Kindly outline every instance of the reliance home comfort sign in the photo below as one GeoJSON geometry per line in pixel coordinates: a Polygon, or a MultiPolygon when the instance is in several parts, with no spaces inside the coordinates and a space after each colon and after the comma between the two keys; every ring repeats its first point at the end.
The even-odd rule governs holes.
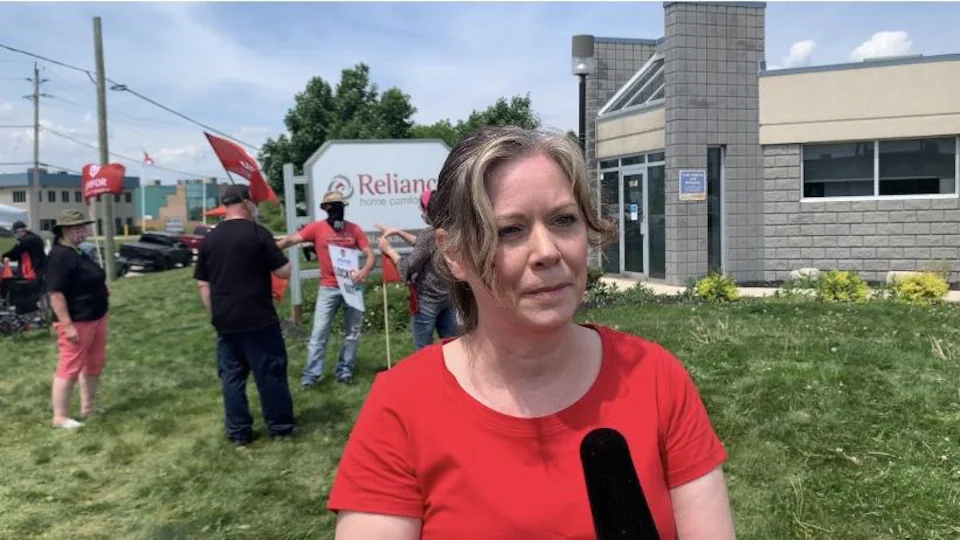
{"type": "Polygon", "coordinates": [[[404,229],[419,229],[424,227],[419,208],[419,201],[422,193],[436,188],[438,174],[450,150],[446,144],[438,140],[360,140],[356,141],[331,141],[322,146],[306,163],[305,168],[311,188],[315,208],[311,208],[311,215],[316,219],[324,219],[325,213],[317,207],[327,191],[339,191],[348,202],[345,214],[346,219],[357,224],[366,232],[375,231],[374,223],[404,229]]]}

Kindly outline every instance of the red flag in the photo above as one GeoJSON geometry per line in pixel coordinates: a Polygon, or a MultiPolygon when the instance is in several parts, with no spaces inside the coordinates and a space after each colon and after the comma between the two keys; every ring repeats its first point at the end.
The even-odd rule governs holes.
{"type": "Polygon", "coordinates": [[[82,170],[81,180],[83,195],[86,200],[105,194],[118,194],[123,193],[123,182],[125,174],[125,167],[117,163],[113,163],[103,166],[91,164],[85,165],[82,170]]]}
{"type": "Polygon", "coordinates": [[[271,293],[272,297],[275,302],[279,302],[283,299],[288,282],[288,280],[277,277],[271,274],[271,293]]]}
{"type": "Polygon", "coordinates": [[[145,151],[143,151],[144,157],[143,164],[148,165],[152,165],[155,163],[154,162],[153,158],[149,156],[149,154],[145,151]]]}
{"type": "Polygon", "coordinates": [[[252,158],[238,145],[228,140],[204,132],[213,149],[225,170],[240,175],[248,181],[251,200],[256,203],[266,200],[278,202],[277,196],[265,180],[256,161],[252,158]]]}
{"type": "Polygon", "coordinates": [[[403,281],[397,268],[390,257],[384,256],[382,258],[382,271],[381,275],[383,283],[399,282],[403,281]]]}

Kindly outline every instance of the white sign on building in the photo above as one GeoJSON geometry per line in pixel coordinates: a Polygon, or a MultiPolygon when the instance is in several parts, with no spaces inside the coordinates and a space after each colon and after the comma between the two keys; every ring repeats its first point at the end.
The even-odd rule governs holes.
{"type": "Polygon", "coordinates": [[[450,150],[442,140],[415,140],[370,140],[328,141],[305,163],[304,170],[309,180],[313,201],[310,213],[314,219],[325,219],[325,213],[319,209],[319,203],[326,192],[333,190],[339,191],[349,203],[345,213],[346,220],[356,223],[366,232],[375,231],[374,223],[382,223],[388,226],[404,229],[419,229],[424,227],[419,208],[419,198],[424,191],[435,189],[439,172],[450,150]]]}

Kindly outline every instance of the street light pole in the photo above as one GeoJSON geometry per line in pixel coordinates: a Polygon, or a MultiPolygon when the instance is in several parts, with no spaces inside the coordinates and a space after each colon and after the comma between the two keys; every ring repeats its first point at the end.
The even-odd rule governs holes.
{"type": "MultiPolygon", "coordinates": [[[[96,89],[98,112],[99,152],[100,163],[103,167],[109,163],[109,158],[104,64],[101,23],[101,17],[94,17],[93,21],[94,29],[94,41],[96,73],[96,89]]],[[[105,197],[101,196],[103,215],[104,251],[103,259],[107,282],[115,280],[114,239],[114,218],[113,195],[108,193],[105,197]]]]}
{"type": "Polygon", "coordinates": [[[587,154],[586,147],[586,96],[587,78],[593,71],[595,61],[594,56],[594,37],[590,35],[577,35],[572,37],[572,71],[579,79],[579,143],[585,158],[587,154]]]}

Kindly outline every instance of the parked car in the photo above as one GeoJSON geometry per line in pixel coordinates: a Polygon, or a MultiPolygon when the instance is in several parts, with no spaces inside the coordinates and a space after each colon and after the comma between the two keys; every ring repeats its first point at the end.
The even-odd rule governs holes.
{"type": "MultiPolygon", "coordinates": [[[[102,267],[104,266],[100,258],[100,253],[95,244],[88,242],[83,242],[77,247],[102,267]]],[[[115,272],[115,278],[123,277],[129,270],[129,264],[118,251],[115,255],[115,262],[114,266],[115,272]]]]}
{"type": "Polygon", "coordinates": [[[190,253],[184,249],[177,250],[165,244],[145,242],[128,242],[121,245],[119,249],[119,259],[129,266],[136,266],[151,270],[165,270],[174,268],[183,258],[182,253],[190,253]]]}
{"type": "Polygon", "coordinates": [[[165,246],[171,249],[166,256],[171,260],[173,264],[181,264],[188,267],[193,261],[195,251],[188,247],[181,239],[179,235],[163,232],[152,232],[146,232],[141,235],[138,243],[145,243],[165,246]]]}

